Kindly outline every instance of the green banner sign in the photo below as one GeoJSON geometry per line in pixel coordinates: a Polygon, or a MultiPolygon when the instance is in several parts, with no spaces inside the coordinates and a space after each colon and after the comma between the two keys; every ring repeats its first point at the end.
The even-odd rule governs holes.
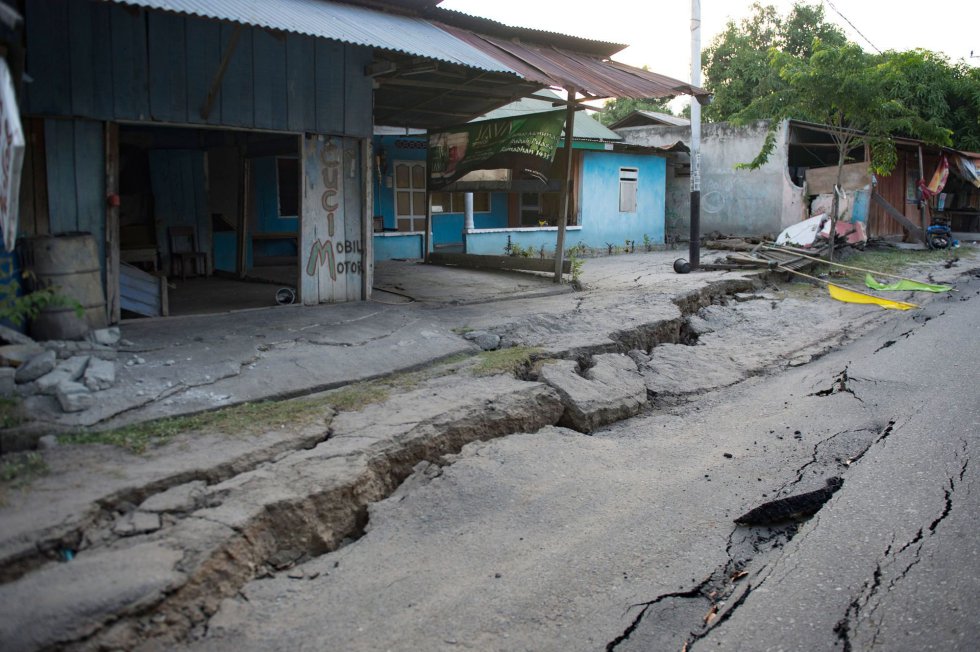
{"type": "Polygon", "coordinates": [[[443,131],[430,133],[427,154],[428,186],[429,190],[438,190],[454,182],[472,170],[510,169],[516,179],[536,178],[547,182],[547,174],[553,162],[565,119],[565,109],[554,111],[469,123],[443,131]]]}

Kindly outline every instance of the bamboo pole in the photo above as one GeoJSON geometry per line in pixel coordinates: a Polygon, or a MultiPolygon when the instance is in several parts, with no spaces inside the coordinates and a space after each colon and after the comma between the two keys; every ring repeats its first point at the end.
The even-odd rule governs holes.
{"type": "MultiPolygon", "coordinates": [[[[818,262],[854,271],[864,272],[885,277],[916,282],[922,282],[900,276],[853,266],[846,265],[820,258],[811,256],[798,252],[798,250],[794,250],[790,253],[797,256],[818,262]]],[[[764,245],[766,249],[777,251],[783,251],[783,248],[768,245],[764,245]]]]}

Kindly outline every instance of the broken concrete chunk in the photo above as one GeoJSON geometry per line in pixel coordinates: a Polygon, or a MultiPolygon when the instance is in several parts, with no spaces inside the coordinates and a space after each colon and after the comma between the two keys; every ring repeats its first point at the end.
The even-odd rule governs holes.
{"type": "Polygon", "coordinates": [[[35,382],[39,393],[52,395],[55,394],[58,386],[65,381],[76,381],[82,376],[89,361],[89,356],[73,356],[57,365],[52,371],[38,378],[35,382]]]}
{"type": "Polygon", "coordinates": [[[139,507],[140,511],[157,513],[170,512],[185,512],[193,510],[204,495],[206,485],[205,481],[194,481],[173,487],[163,492],[150,496],[139,507]]]}
{"type": "Polygon", "coordinates": [[[11,328],[0,324],[0,341],[15,345],[34,345],[35,341],[30,337],[11,328]]]}
{"type": "Polygon", "coordinates": [[[93,406],[95,402],[95,398],[83,384],[72,381],[64,380],[55,387],[55,395],[64,412],[78,412],[83,411],[93,406]]]}
{"type": "Polygon", "coordinates": [[[73,356],[58,365],[56,369],[61,369],[65,370],[73,381],[80,379],[84,373],[91,356],[84,355],[82,356],[73,356]]]}
{"type": "Polygon", "coordinates": [[[120,342],[121,336],[121,332],[119,327],[109,327],[109,328],[93,330],[89,334],[89,338],[93,343],[103,345],[112,346],[120,342]]]}
{"type": "Polygon", "coordinates": [[[650,361],[651,357],[648,353],[639,349],[634,349],[626,353],[634,362],[638,367],[643,364],[650,361]]]}
{"type": "Polygon", "coordinates": [[[111,361],[107,361],[92,357],[87,366],[83,377],[85,386],[92,391],[97,391],[110,388],[115,384],[116,376],[115,364],[111,361]]]}
{"type": "Polygon", "coordinates": [[[497,335],[489,333],[485,333],[473,340],[482,350],[487,351],[497,350],[500,346],[501,338],[497,335]]]}
{"type": "Polygon", "coordinates": [[[25,383],[33,381],[51,372],[55,367],[57,363],[57,357],[54,351],[45,350],[32,357],[17,368],[16,377],[16,382],[21,383],[25,383]]]}
{"type": "Polygon", "coordinates": [[[16,373],[15,369],[8,367],[0,367],[0,396],[13,396],[16,392],[16,388],[15,377],[16,373]]]}
{"type": "Polygon", "coordinates": [[[134,511],[125,515],[117,521],[113,527],[113,532],[120,536],[131,536],[153,532],[161,528],[160,516],[158,514],[139,511],[134,511]]]}
{"type": "Polygon", "coordinates": [[[166,548],[158,543],[145,543],[122,549],[106,549],[90,551],[78,556],[70,563],[48,564],[16,580],[0,585],[0,604],[4,604],[4,614],[0,621],[0,647],[6,650],[65,649],[68,641],[81,641],[114,620],[127,610],[138,613],[157,603],[184,580],[177,567],[183,556],[181,551],[166,548]]]}
{"type": "Polygon", "coordinates": [[[9,344],[11,345],[0,346],[0,365],[14,367],[18,367],[23,364],[36,355],[45,349],[37,344],[9,344]]]}
{"type": "Polygon", "coordinates": [[[647,401],[646,387],[633,360],[623,354],[604,354],[593,357],[594,365],[582,374],[578,373],[578,365],[575,361],[561,360],[542,366],[540,379],[555,389],[563,399],[565,410],[559,424],[587,433],[607,424],[634,416],[643,408],[647,401]]]}

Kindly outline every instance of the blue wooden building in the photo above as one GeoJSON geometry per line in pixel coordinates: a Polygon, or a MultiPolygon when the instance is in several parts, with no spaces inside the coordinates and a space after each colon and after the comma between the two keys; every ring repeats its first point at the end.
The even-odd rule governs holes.
{"type": "MultiPolygon", "coordinates": [[[[22,178],[19,235],[25,237],[84,232],[94,235],[110,322],[141,305],[133,293],[140,276],[224,275],[239,279],[262,272],[296,288],[304,304],[369,298],[374,259],[410,256],[413,239],[387,234],[418,229],[419,191],[415,164],[424,150],[400,151],[399,140],[373,140],[375,125],[428,130],[466,121],[545,87],[575,87],[581,97],[652,97],[700,90],[670,79],[607,60],[621,45],[511,27],[437,8],[437,0],[23,0],[24,23],[7,56],[22,63],[19,96],[28,143],[22,178]],[[389,168],[381,174],[374,147],[384,148],[389,168]]],[[[492,249],[497,229],[522,229],[527,215],[548,205],[515,204],[514,194],[483,192],[476,199],[475,223],[467,232],[467,248],[492,249]]],[[[462,243],[460,194],[442,198],[432,224],[439,245],[462,243]]],[[[576,152],[581,170],[609,172],[606,150],[576,152]]],[[[606,237],[620,238],[629,231],[604,218],[606,237]]],[[[583,181],[582,212],[599,190],[583,181]]],[[[646,179],[646,162],[633,164],[646,179]]]]}

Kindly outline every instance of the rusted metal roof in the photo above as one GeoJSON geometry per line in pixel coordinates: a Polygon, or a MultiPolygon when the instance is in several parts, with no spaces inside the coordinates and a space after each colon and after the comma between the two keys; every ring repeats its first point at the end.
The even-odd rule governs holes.
{"type": "Polygon", "coordinates": [[[437,23],[442,28],[516,72],[527,80],[551,86],[575,89],[594,98],[618,97],[635,99],[664,97],[686,94],[702,97],[709,95],[708,91],[683,81],[600,57],[543,43],[528,43],[475,33],[449,25],[437,23]]]}
{"type": "Polygon", "coordinates": [[[496,58],[474,48],[422,18],[327,0],[179,0],[106,0],[116,3],[231,22],[334,40],[347,43],[408,54],[486,71],[515,74],[512,70],[496,58]]]}

